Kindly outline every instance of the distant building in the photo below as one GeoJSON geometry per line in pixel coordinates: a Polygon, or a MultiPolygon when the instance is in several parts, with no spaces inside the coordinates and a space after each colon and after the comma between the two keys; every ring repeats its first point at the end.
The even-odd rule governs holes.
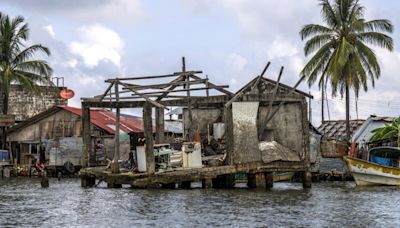
{"type": "MultiPolygon", "coordinates": [[[[69,101],[60,97],[60,91],[65,87],[47,86],[39,86],[40,94],[30,93],[24,89],[21,85],[11,85],[10,89],[9,102],[9,108],[8,113],[15,115],[16,122],[20,122],[32,117],[56,105],[67,105],[69,101]]],[[[0,111],[2,111],[2,101],[0,98],[0,111]]]]}
{"type": "MultiPolygon", "coordinates": [[[[54,155],[60,154],[54,163],[59,164],[57,159],[63,156],[70,156],[73,161],[74,165],[81,165],[82,149],[83,144],[82,139],[82,126],[81,121],[82,113],[82,109],[66,106],[55,106],[27,120],[14,126],[8,130],[7,140],[11,146],[11,151],[18,164],[25,165],[29,165],[33,157],[37,157],[39,144],[45,144],[46,150],[46,158],[51,160],[54,155]]],[[[107,158],[112,158],[114,153],[115,115],[108,111],[101,109],[91,110],[91,134],[94,146],[99,141],[105,146],[105,150],[107,158]]],[[[120,132],[120,150],[121,159],[127,159],[130,149],[130,137],[129,133],[139,133],[143,132],[143,124],[141,119],[137,118],[133,118],[121,117],[120,132]]]]}
{"type": "MultiPolygon", "coordinates": [[[[336,140],[343,141],[346,139],[346,121],[344,120],[332,120],[330,121],[325,121],[318,127],[318,131],[322,134],[323,138],[336,140]]],[[[352,136],[356,130],[366,121],[362,119],[358,119],[356,120],[350,120],[350,133],[352,136]]]]}
{"type": "Polygon", "coordinates": [[[394,117],[383,117],[372,115],[354,132],[354,133],[352,137],[352,142],[355,142],[359,144],[363,144],[369,142],[371,137],[372,137],[372,130],[376,129],[377,128],[383,127],[385,124],[393,122],[396,118],[394,117]]]}

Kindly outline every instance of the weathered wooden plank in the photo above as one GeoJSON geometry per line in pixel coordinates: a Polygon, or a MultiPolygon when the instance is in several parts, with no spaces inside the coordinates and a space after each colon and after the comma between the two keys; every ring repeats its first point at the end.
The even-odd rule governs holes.
{"type": "Polygon", "coordinates": [[[153,137],[152,120],[152,107],[148,103],[144,105],[143,110],[143,121],[144,133],[146,140],[146,146],[145,150],[146,156],[146,165],[147,173],[152,174],[155,172],[155,168],[154,147],[153,137]]]}
{"type": "Polygon", "coordinates": [[[83,167],[87,167],[92,165],[93,163],[94,165],[92,153],[92,148],[90,122],[90,108],[82,103],[82,130],[83,146],[82,151],[83,149],[82,159],[83,167]]]}
{"type": "MultiPolygon", "coordinates": [[[[216,86],[216,85],[210,82],[208,82],[207,88],[214,89],[230,96],[233,96],[233,93],[229,91],[224,89],[224,88],[228,88],[230,86],[226,87],[216,86]]],[[[193,74],[190,74],[190,77],[194,79],[201,79],[201,78],[193,74]]]]}
{"type": "Polygon", "coordinates": [[[126,87],[125,88],[129,89],[131,91],[136,95],[141,97],[147,101],[148,102],[155,106],[160,108],[164,108],[165,107],[161,104],[151,99],[144,94],[146,93],[141,93],[129,87],[128,86],[127,88],[125,83],[122,83],[118,82],[122,85],[126,87]]]}
{"type": "Polygon", "coordinates": [[[157,144],[164,143],[164,109],[162,108],[156,108],[155,125],[156,123],[156,140],[155,140],[157,144]]]}
{"type": "MultiPolygon", "coordinates": [[[[286,101],[282,101],[279,105],[275,110],[276,111],[272,112],[270,116],[267,120],[265,124],[266,126],[269,122],[279,110],[285,102],[286,101]]],[[[296,89],[300,83],[304,80],[303,76],[295,85],[291,90],[290,89],[289,95],[296,91],[296,89]]]]}
{"type": "MultiPolygon", "coordinates": [[[[198,80],[193,80],[188,82],[186,81],[182,81],[166,83],[159,84],[141,85],[130,85],[126,83],[125,83],[128,87],[136,90],[153,89],[165,89],[165,88],[170,86],[174,86],[178,87],[179,86],[183,86],[189,84],[191,85],[202,84],[206,83],[207,79],[202,79],[198,80]]],[[[167,92],[165,91],[159,91],[162,92],[167,92]]]]}
{"type": "MultiPolygon", "coordinates": [[[[116,116],[115,131],[114,140],[115,150],[113,160],[115,162],[118,164],[118,161],[120,157],[120,142],[119,138],[120,134],[119,135],[120,129],[120,108],[116,108],[116,116]]],[[[116,98],[116,102],[119,102],[119,83],[117,80],[116,82],[112,84],[115,84],[115,90],[116,98]]]]}
{"type": "Polygon", "coordinates": [[[296,172],[303,172],[307,170],[307,165],[303,162],[292,162],[277,161],[268,163],[256,162],[233,165],[211,167],[165,172],[152,174],[144,173],[134,174],[129,172],[127,173],[113,174],[100,167],[81,169],[80,174],[81,178],[97,176],[96,178],[111,182],[118,184],[129,184],[140,187],[145,187],[149,185],[175,183],[187,181],[198,181],[203,179],[212,178],[222,175],[240,173],[250,173],[281,172],[287,172],[291,171],[296,172]]]}
{"type": "Polygon", "coordinates": [[[266,123],[269,118],[270,113],[271,113],[273,102],[275,101],[277,92],[278,92],[279,87],[279,83],[282,75],[283,73],[284,67],[282,66],[279,73],[276,83],[273,93],[272,97],[269,101],[266,117],[266,118],[259,120],[263,123],[261,123],[261,128],[259,132],[259,139],[260,141],[263,134],[266,127],[266,123]]]}

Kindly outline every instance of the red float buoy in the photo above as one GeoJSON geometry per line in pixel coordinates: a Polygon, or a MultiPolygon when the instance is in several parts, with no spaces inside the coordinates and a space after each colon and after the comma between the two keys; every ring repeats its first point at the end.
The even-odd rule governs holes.
{"type": "Polygon", "coordinates": [[[60,91],[60,96],[65,99],[69,99],[73,98],[75,94],[73,90],[66,88],[64,88],[64,89],[60,91]]]}

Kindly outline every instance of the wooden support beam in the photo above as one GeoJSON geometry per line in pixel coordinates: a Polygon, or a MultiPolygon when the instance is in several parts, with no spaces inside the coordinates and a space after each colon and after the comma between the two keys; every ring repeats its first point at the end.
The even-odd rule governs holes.
{"type": "Polygon", "coordinates": [[[272,109],[273,102],[275,101],[277,92],[278,92],[279,87],[279,83],[282,75],[283,73],[284,67],[282,66],[279,73],[273,93],[272,98],[273,99],[270,99],[267,111],[266,118],[262,120],[261,127],[261,128],[258,133],[259,140],[261,140],[263,134],[266,127],[267,120],[269,119],[269,116],[272,109]]]}
{"type": "Polygon", "coordinates": [[[150,104],[146,103],[143,108],[143,121],[144,133],[146,140],[146,146],[145,150],[146,156],[146,169],[148,174],[154,174],[155,172],[155,168],[154,147],[153,137],[152,120],[152,108],[150,104]]]}
{"type": "Polygon", "coordinates": [[[135,90],[131,88],[127,87],[125,83],[119,83],[122,85],[126,88],[133,92],[136,95],[141,97],[147,101],[148,102],[155,106],[160,108],[164,108],[164,105],[161,104],[151,99],[147,96],[146,95],[145,93],[140,93],[135,90]]]}
{"type": "Polygon", "coordinates": [[[258,77],[254,84],[252,85],[251,90],[252,90],[256,87],[257,87],[261,79],[264,75],[269,67],[271,63],[269,61],[264,68],[262,72],[258,77]]]}
{"type": "MultiPolygon", "coordinates": [[[[233,96],[233,93],[229,91],[224,89],[224,88],[228,88],[230,86],[224,87],[220,86],[216,86],[216,85],[210,82],[208,82],[208,84],[207,88],[214,89],[225,94],[230,95],[228,96],[233,96]]],[[[190,73],[190,77],[197,80],[201,78],[195,75],[191,74],[190,73]]]]}
{"type": "MultiPolygon", "coordinates": [[[[147,102],[143,100],[129,101],[122,101],[118,102],[112,101],[99,101],[96,99],[83,99],[82,104],[92,107],[113,108],[137,108],[142,107],[147,102]]],[[[220,96],[200,97],[191,97],[191,101],[193,105],[197,106],[208,107],[223,106],[227,102],[228,98],[226,95],[218,95],[220,96]]],[[[187,98],[180,99],[175,99],[158,101],[165,106],[177,106],[181,107],[187,105],[187,98]]]]}
{"type": "MultiPolygon", "coordinates": [[[[267,120],[265,124],[266,126],[269,122],[279,110],[284,103],[285,105],[285,101],[282,101],[272,114],[270,116],[267,120]]],[[[304,77],[302,77],[289,92],[288,95],[291,95],[295,90],[296,92],[296,89],[300,83],[304,80],[304,77]]]]}
{"type": "Polygon", "coordinates": [[[270,62],[268,62],[264,68],[261,74],[245,86],[233,96],[231,100],[228,101],[225,105],[225,107],[227,107],[231,106],[231,104],[243,96],[247,91],[252,90],[258,85],[261,79],[270,65],[270,62]]]}
{"type": "MultiPolygon", "coordinates": [[[[110,83],[110,84],[107,88],[105,92],[101,95],[99,96],[99,100],[103,100],[105,96],[109,93],[111,89],[114,84],[114,82],[110,83]]],[[[95,98],[97,97],[96,95],[95,98]]]]}
{"type": "Polygon", "coordinates": [[[96,163],[94,161],[93,163],[94,157],[92,153],[93,150],[92,145],[91,133],[90,114],[90,110],[89,106],[82,104],[82,130],[83,146],[82,150],[83,154],[82,155],[82,159],[83,167],[88,167],[92,166],[96,163]]]}
{"type": "MultiPolygon", "coordinates": [[[[173,90],[178,86],[176,85],[171,85],[167,90],[168,91],[163,92],[156,100],[156,101],[160,101],[161,100],[165,97],[173,90]]],[[[176,80],[171,81],[172,84],[175,83],[180,82],[184,82],[184,76],[180,76],[175,79],[176,80]]]]}
{"type": "MultiPolygon", "coordinates": [[[[187,92],[188,104],[187,102],[188,112],[188,118],[187,131],[188,137],[187,137],[189,141],[192,141],[193,135],[192,129],[193,131],[192,124],[193,120],[192,119],[192,108],[190,95],[190,76],[187,74],[185,74],[185,82],[186,80],[185,89],[189,90],[187,92]]],[[[185,57],[182,57],[182,72],[185,72],[186,70],[185,57]]],[[[186,139],[186,136],[185,137],[186,139]]]]}
{"type": "Polygon", "coordinates": [[[230,107],[234,101],[235,102],[238,99],[244,95],[244,93],[248,91],[255,82],[258,79],[253,79],[251,82],[246,85],[231,98],[225,105],[225,107],[230,107]]]}
{"type": "MultiPolygon", "coordinates": [[[[177,77],[177,75],[175,74],[167,74],[165,75],[160,75],[148,76],[132,77],[128,77],[118,78],[118,82],[119,81],[134,80],[154,79],[170,77],[177,77]]],[[[117,80],[117,79],[108,79],[104,81],[107,82],[112,82],[117,80]]]]}
{"type": "Polygon", "coordinates": [[[226,163],[229,165],[233,165],[234,163],[234,156],[233,158],[234,152],[234,145],[233,126],[233,121],[232,110],[232,106],[228,106],[230,107],[224,107],[225,132],[226,140],[226,163]]]}
{"type": "MultiPolygon", "coordinates": [[[[168,91],[168,93],[184,92],[191,91],[195,91],[211,89],[224,88],[229,88],[229,85],[219,85],[217,86],[210,86],[209,88],[205,87],[199,88],[181,89],[168,91]]],[[[141,93],[137,92],[138,94],[136,95],[148,95],[153,94],[151,95],[158,94],[163,94],[166,92],[160,91],[155,91],[153,92],[147,92],[141,93]]],[[[157,98],[156,101],[159,101],[157,98]]]]}
{"type": "MultiPolygon", "coordinates": [[[[207,82],[207,79],[202,79],[198,80],[193,80],[188,82],[186,81],[182,81],[158,84],[144,85],[133,85],[126,83],[125,83],[127,86],[127,88],[131,88],[138,91],[138,90],[151,89],[163,89],[170,86],[177,86],[175,87],[181,86],[185,86],[189,83],[191,85],[199,84],[203,84],[207,82]]],[[[165,91],[160,91],[163,92],[167,92],[165,91]]]]}
{"type": "Polygon", "coordinates": [[[302,177],[303,187],[304,189],[309,188],[311,188],[312,184],[312,177],[311,172],[307,171],[306,171],[302,173],[303,176],[302,177]]]}
{"type": "Polygon", "coordinates": [[[266,189],[270,189],[273,188],[273,173],[271,172],[266,172],[265,174],[264,172],[265,179],[266,189]]]}
{"type": "MultiPolygon", "coordinates": [[[[113,162],[116,162],[118,165],[118,161],[120,158],[120,142],[119,138],[120,134],[119,135],[120,129],[120,109],[118,106],[116,109],[116,114],[115,133],[114,141],[115,145],[115,149],[114,153],[113,162]]],[[[115,83],[113,83],[115,86],[116,102],[119,102],[119,81],[115,81],[115,83]]]]}
{"type": "Polygon", "coordinates": [[[157,144],[164,143],[164,109],[162,108],[155,108],[156,112],[155,120],[156,128],[156,140],[155,140],[157,144]]]}
{"type": "Polygon", "coordinates": [[[212,178],[206,178],[202,180],[202,188],[205,189],[211,189],[213,187],[213,183],[212,178]]]}

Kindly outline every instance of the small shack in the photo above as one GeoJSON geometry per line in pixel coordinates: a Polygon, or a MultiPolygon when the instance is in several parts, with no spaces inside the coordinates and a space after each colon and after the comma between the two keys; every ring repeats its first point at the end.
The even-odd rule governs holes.
{"type": "MultiPolygon", "coordinates": [[[[242,173],[248,174],[248,187],[272,187],[272,172],[277,171],[302,172],[304,187],[311,187],[309,143],[309,131],[307,102],[312,96],[296,89],[301,80],[293,87],[280,83],[283,67],[280,72],[277,81],[265,78],[264,75],[270,63],[268,63],[261,74],[253,79],[237,92],[233,93],[226,89],[228,85],[216,85],[210,82],[208,78],[200,75],[203,71],[187,71],[183,57],[182,71],[164,75],[115,78],[105,81],[110,84],[104,93],[95,97],[82,99],[83,117],[83,150],[88,159],[83,163],[90,167],[94,156],[89,136],[91,116],[89,110],[94,107],[117,108],[116,123],[117,130],[119,125],[119,113],[121,108],[143,108],[143,114],[144,134],[146,138],[145,154],[146,158],[146,173],[119,174],[120,170],[113,168],[109,171],[88,168],[81,171],[82,186],[93,186],[95,177],[101,178],[108,183],[110,187],[116,187],[122,184],[130,184],[134,186],[148,187],[157,184],[175,187],[174,182],[189,182],[201,179],[205,186],[209,186],[211,179],[224,179],[225,186],[231,186],[230,178],[231,174],[242,173]],[[186,142],[201,142],[203,151],[214,140],[216,148],[225,154],[223,163],[216,166],[205,165],[201,168],[165,172],[156,170],[154,143],[164,143],[164,108],[168,107],[183,107],[183,137],[186,142]],[[151,118],[154,107],[156,124],[156,136],[154,140],[151,125],[151,118]],[[173,78],[168,82],[160,83],[165,78],[173,78]],[[199,91],[206,92],[202,95],[194,94],[199,91]],[[157,83],[149,82],[157,79],[157,83]]],[[[115,149],[118,158],[118,142],[115,149]]]]}
{"type": "MultiPolygon", "coordinates": [[[[25,121],[14,126],[8,130],[8,135],[7,140],[11,149],[12,158],[14,158],[14,163],[26,168],[30,167],[32,160],[39,159],[39,149],[40,145],[44,145],[46,158],[49,166],[63,166],[65,162],[70,161],[76,168],[82,166],[82,148],[83,144],[82,137],[82,109],[62,105],[55,106],[25,121]]],[[[90,111],[91,117],[91,129],[90,138],[93,146],[98,142],[104,146],[105,157],[113,158],[114,152],[115,119],[115,114],[109,111],[102,109],[94,109],[90,111]]],[[[127,117],[121,117],[120,126],[120,147],[121,159],[128,159],[128,155],[130,150],[130,135],[135,134],[143,135],[143,124],[141,118],[127,117]]]]}

